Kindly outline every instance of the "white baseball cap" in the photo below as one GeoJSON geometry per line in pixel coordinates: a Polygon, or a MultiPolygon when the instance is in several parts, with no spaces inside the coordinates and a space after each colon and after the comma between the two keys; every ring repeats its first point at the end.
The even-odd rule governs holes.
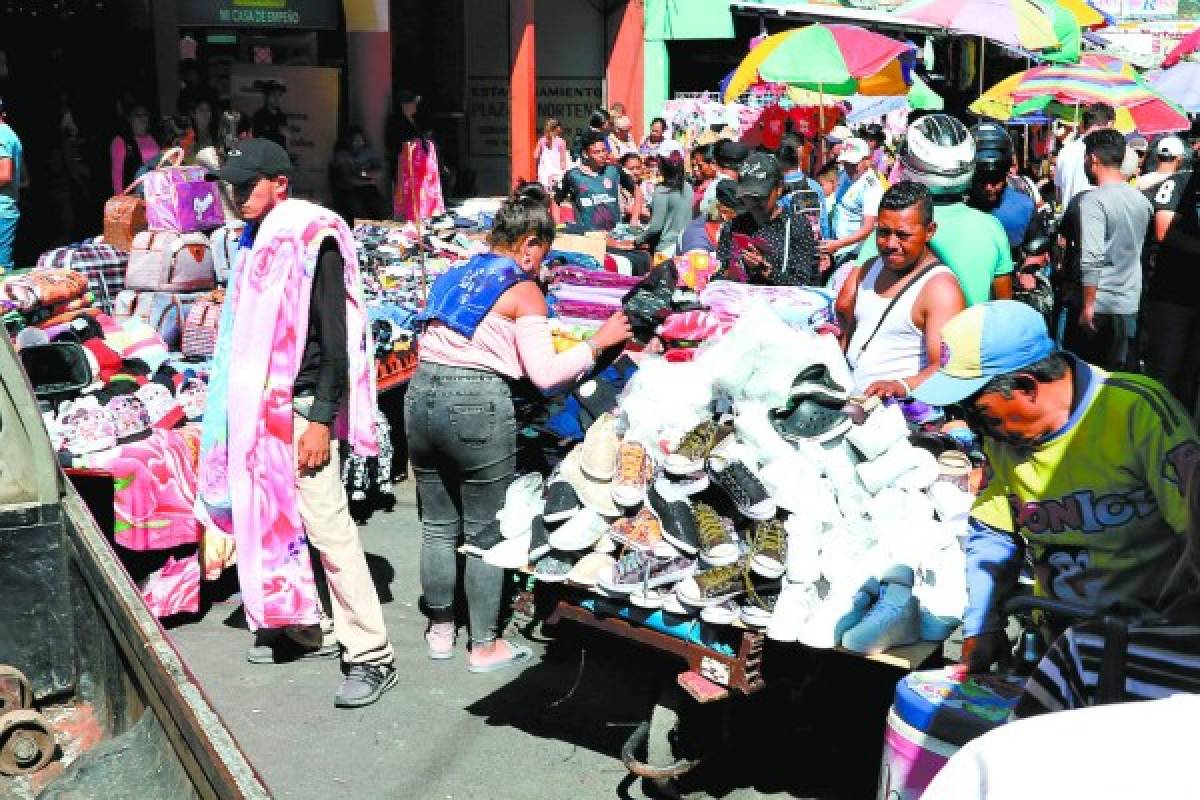
{"type": "Polygon", "coordinates": [[[1170,158],[1178,158],[1183,156],[1186,151],[1185,147],[1181,139],[1176,136],[1166,136],[1158,141],[1155,151],[1158,156],[1170,158]]]}
{"type": "Polygon", "coordinates": [[[826,139],[830,142],[836,144],[841,143],[853,137],[853,135],[850,129],[844,125],[837,125],[826,135],[826,139]]]}
{"type": "Polygon", "coordinates": [[[843,146],[837,160],[842,163],[857,164],[870,156],[870,148],[865,140],[855,137],[846,139],[843,143],[843,146]]]}

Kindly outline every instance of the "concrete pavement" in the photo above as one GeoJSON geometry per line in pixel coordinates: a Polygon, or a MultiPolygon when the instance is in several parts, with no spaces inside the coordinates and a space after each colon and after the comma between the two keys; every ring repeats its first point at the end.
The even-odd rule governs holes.
{"type": "MultiPolygon", "coordinates": [[[[333,660],[258,667],[245,662],[244,651],[251,642],[235,598],[214,604],[201,619],[174,627],[171,635],[216,707],[275,794],[293,800],[325,798],[401,798],[416,800],[571,798],[640,798],[646,796],[620,763],[619,749],[636,724],[646,717],[661,681],[678,670],[669,663],[628,645],[563,624],[548,638],[539,631],[531,636],[537,657],[524,671],[475,676],[465,671],[465,629],[453,661],[432,662],[425,653],[417,574],[419,536],[412,482],[399,485],[395,511],[375,514],[361,531],[396,651],[401,683],[374,706],[352,711],[334,709],[331,699],[341,676],[333,660]]],[[[769,689],[734,708],[725,722],[712,722],[711,738],[717,741],[722,723],[728,740],[689,782],[697,797],[870,797],[890,677],[868,672],[869,692],[854,678],[854,695],[833,714],[842,728],[855,721],[850,736],[831,736],[832,725],[808,720],[830,717],[826,691],[818,709],[795,688],[809,678],[769,689]],[[867,707],[865,717],[849,711],[867,707]]],[[[833,670],[841,681],[860,667],[848,658],[833,670]]]]}

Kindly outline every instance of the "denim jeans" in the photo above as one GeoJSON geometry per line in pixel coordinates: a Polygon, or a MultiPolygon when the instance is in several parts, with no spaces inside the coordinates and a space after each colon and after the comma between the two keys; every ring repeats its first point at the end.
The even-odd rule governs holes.
{"type": "MultiPolygon", "coordinates": [[[[514,476],[517,431],[510,388],[505,379],[491,372],[421,362],[409,385],[405,401],[405,420],[410,458],[416,482],[422,530],[420,576],[425,603],[433,622],[452,621],[457,571],[457,547],[462,536],[476,533],[488,524],[505,502],[505,493],[514,476]]],[[[486,644],[496,638],[504,571],[477,558],[467,558],[463,586],[468,605],[469,634],[473,644],[486,644]]]]}

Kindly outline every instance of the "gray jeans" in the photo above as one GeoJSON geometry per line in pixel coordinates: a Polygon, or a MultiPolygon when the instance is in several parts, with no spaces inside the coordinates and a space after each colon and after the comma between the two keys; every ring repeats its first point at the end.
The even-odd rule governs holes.
{"type": "MultiPolygon", "coordinates": [[[[491,372],[421,362],[409,385],[405,401],[405,419],[410,457],[416,482],[422,529],[420,576],[425,603],[433,623],[453,620],[453,604],[457,573],[457,546],[463,534],[472,535],[492,521],[505,500],[505,493],[515,474],[516,426],[510,388],[504,379],[491,372]]],[[[466,559],[464,590],[468,604],[469,634],[473,644],[486,644],[496,638],[504,571],[477,558],[466,559]]]]}

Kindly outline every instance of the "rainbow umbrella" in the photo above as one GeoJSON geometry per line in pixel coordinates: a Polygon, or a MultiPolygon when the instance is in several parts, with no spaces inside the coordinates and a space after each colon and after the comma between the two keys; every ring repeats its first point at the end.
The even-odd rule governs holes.
{"type": "Polygon", "coordinates": [[[1116,56],[1094,52],[1083,53],[1079,61],[1080,65],[1117,73],[1136,80],[1139,76],[1135,69],[1127,62],[1116,56]]]}
{"type": "Polygon", "coordinates": [[[1140,81],[1118,73],[1081,65],[1037,67],[1011,76],[992,87],[968,108],[972,113],[1003,121],[1015,121],[1032,112],[1040,112],[1061,119],[1076,121],[1080,107],[1095,102],[1107,102],[1116,109],[1116,127],[1126,134],[1135,130],[1150,135],[1189,129],[1190,121],[1182,110],[1140,81]]]}
{"type": "Polygon", "coordinates": [[[1059,43],[1057,47],[1043,51],[1040,58],[1051,63],[1075,63],[1080,61],[1082,45],[1082,33],[1075,16],[1062,4],[1053,0],[1039,0],[1038,5],[1051,21],[1059,43]]]}
{"type": "Polygon", "coordinates": [[[844,96],[859,94],[873,96],[905,95],[910,83],[905,62],[915,58],[913,46],[855,26],[836,24],[814,24],[768,36],[751,50],[731,76],[724,95],[727,102],[741,95],[750,86],[760,81],[780,83],[825,94],[844,96]]]}
{"type": "Polygon", "coordinates": [[[978,36],[1001,44],[1028,50],[1044,50],[1059,47],[1059,40],[1055,33],[1053,22],[1039,6],[1031,0],[913,0],[892,12],[899,17],[930,23],[957,33],[978,36]]]}
{"type": "Polygon", "coordinates": [[[1066,8],[1075,18],[1078,25],[1083,28],[1092,29],[1103,27],[1109,23],[1104,15],[1084,0],[1057,0],[1058,4],[1066,8]]]}

